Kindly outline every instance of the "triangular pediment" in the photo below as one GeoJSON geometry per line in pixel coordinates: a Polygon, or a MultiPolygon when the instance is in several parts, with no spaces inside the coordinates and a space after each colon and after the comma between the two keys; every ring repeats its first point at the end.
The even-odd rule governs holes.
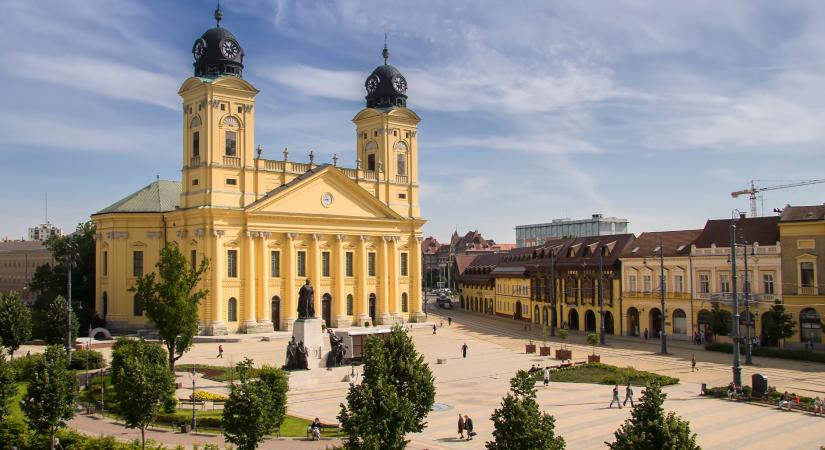
{"type": "Polygon", "coordinates": [[[332,166],[327,165],[314,169],[284,185],[272,190],[264,197],[249,205],[246,210],[251,213],[271,213],[339,217],[343,218],[403,219],[401,216],[332,166]]]}

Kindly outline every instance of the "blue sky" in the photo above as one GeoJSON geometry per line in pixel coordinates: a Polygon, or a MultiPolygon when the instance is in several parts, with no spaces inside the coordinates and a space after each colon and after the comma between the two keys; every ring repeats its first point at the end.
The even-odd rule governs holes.
{"type": "MultiPolygon", "coordinates": [[[[224,25],[235,34],[246,52],[244,77],[258,88],[255,137],[265,150],[264,157],[279,158],[285,146],[297,161],[313,149],[321,162],[338,153],[344,166],[354,166],[354,129],[350,120],[364,104],[363,80],[379,63],[384,31],[389,32],[390,59],[408,79],[409,106],[420,114],[420,172],[425,233],[445,239],[453,229],[477,229],[500,242],[515,242],[513,226],[564,217],[581,218],[596,213],[630,219],[631,232],[701,227],[707,218],[728,217],[733,208],[748,210],[747,199],[731,200],[729,192],[744,188],[749,180],[825,179],[825,2],[723,1],[662,2],[658,1],[349,1],[223,0],[224,25]]],[[[13,0],[4,2],[0,23],[3,30],[0,119],[0,217],[0,236],[19,237],[43,218],[43,198],[49,194],[49,219],[66,229],[159,177],[179,179],[181,129],[178,87],[192,73],[191,43],[213,24],[214,1],[13,0]]],[[[765,211],[785,205],[825,203],[825,184],[765,192],[765,211]]]]}

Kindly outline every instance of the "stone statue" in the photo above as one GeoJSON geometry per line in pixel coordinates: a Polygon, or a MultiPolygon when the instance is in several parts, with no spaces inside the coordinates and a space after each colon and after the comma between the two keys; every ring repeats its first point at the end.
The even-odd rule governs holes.
{"type": "Polygon", "coordinates": [[[343,338],[336,336],[334,332],[330,329],[328,329],[331,350],[328,355],[327,360],[327,367],[339,367],[343,362],[346,347],[343,342],[343,338]]]}
{"type": "Polygon", "coordinates": [[[314,306],[314,291],[309,279],[306,279],[305,285],[301,287],[299,293],[298,310],[297,308],[298,315],[298,319],[306,319],[315,317],[314,306]]]}
{"type": "Polygon", "coordinates": [[[286,362],[284,366],[284,370],[308,370],[308,365],[307,350],[302,341],[295,343],[295,339],[294,335],[289,343],[288,343],[286,351],[286,362]]]}

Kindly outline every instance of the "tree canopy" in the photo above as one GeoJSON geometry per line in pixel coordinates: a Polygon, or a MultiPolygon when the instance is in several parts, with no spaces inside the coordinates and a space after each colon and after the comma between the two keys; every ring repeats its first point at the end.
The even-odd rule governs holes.
{"type": "Polygon", "coordinates": [[[615,433],[616,442],[606,443],[612,450],[659,450],[663,449],[676,450],[700,450],[696,443],[696,434],[690,431],[689,422],[682,419],[673,413],[664,414],[663,403],[666,397],[658,383],[652,381],[646,388],[640,400],[633,408],[631,415],[615,433]]]}
{"type": "Polygon", "coordinates": [[[732,323],[732,316],[729,311],[721,309],[719,303],[713,303],[710,313],[710,322],[709,327],[712,334],[718,336],[725,336],[730,335],[732,323]]]}
{"type": "Polygon", "coordinates": [[[67,368],[67,357],[63,348],[57,345],[52,345],[47,347],[43,356],[38,362],[22,402],[22,408],[28,422],[31,427],[50,436],[51,449],[54,450],[54,436],[57,430],[66,426],[66,422],[74,416],[75,410],[75,396],[77,389],[77,379],[67,368]]]}
{"type": "Polygon", "coordinates": [[[278,427],[282,424],[285,417],[288,386],[286,374],[280,369],[268,366],[262,367],[259,372],[259,378],[255,380],[249,379],[251,359],[237,364],[237,369],[240,376],[239,382],[232,385],[229,397],[224,407],[222,422],[225,437],[227,441],[238,446],[238,450],[253,450],[264,440],[267,435],[273,434],[278,427]]]}
{"type": "MultiPolygon", "coordinates": [[[[67,301],[63,296],[58,296],[48,305],[40,319],[41,336],[48,345],[65,345],[67,334],[67,316],[69,313],[67,310],[67,301]]],[[[79,321],[73,309],[71,315],[71,341],[73,342],[77,339],[79,330],[79,321]]]]}
{"type": "Polygon", "coordinates": [[[535,379],[526,371],[521,370],[510,380],[511,390],[503,399],[500,407],[495,410],[491,417],[494,426],[493,440],[486,443],[486,449],[493,450],[560,450],[565,448],[565,440],[560,436],[555,436],[555,420],[553,416],[540,410],[536,398],[535,379]]]}
{"type": "Polygon", "coordinates": [[[791,316],[786,313],[784,305],[778,303],[773,305],[769,311],[764,315],[763,322],[763,326],[766,336],[770,342],[779,342],[795,334],[795,330],[796,322],[792,320],[791,316]]]}
{"type": "Polygon", "coordinates": [[[175,244],[169,243],[162,249],[155,271],[138,278],[135,288],[130,289],[142,302],[146,316],[155,326],[168,351],[170,368],[174,371],[175,362],[192,346],[193,337],[198,333],[198,303],[206,296],[208,291],[196,289],[203,274],[208,269],[208,261],[204,259],[197,269],[193,269],[175,244]]]}
{"type": "Polygon", "coordinates": [[[15,291],[7,294],[0,293],[0,345],[8,349],[12,358],[14,353],[20,346],[31,338],[32,326],[31,313],[15,291]]]}
{"type": "Polygon", "coordinates": [[[0,424],[4,421],[9,411],[10,403],[17,392],[17,387],[13,370],[9,363],[6,360],[4,355],[0,354],[0,424]]]}
{"type": "Polygon", "coordinates": [[[352,449],[400,449],[406,446],[405,434],[422,431],[426,424],[425,419],[434,402],[435,394],[434,379],[431,371],[421,355],[416,351],[411,338],[401,327],[395,325],[384,341],[371,336],[364,347],[364,371],[361,384],[351,384],[347,397],[347,405],[341,404],[339,419],[343,430],[349,437],[345,447],[352,449]]]}
{"type": "Polygon", "coordinates": [[[139,341],[131,341],[136,343],[126,346],[122,345],[113,351],[113,359],[117,354],[118,362],[117,368],[118,373],[114,387],[118,404],[118,414],[125,422],[127,428],[140,428],[142,448],[145,448],[145,430],[152,422],[154,418],[162,409],[170,398],[174,396],[175,387],[173,374],[169,369],[168,362],[164,351],[160,346],[139,341]]]}

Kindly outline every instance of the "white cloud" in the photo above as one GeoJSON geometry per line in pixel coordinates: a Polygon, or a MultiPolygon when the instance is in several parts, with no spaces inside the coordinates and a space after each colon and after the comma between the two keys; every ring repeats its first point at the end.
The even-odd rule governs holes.
{"type": "Polygon", "coordinates": [[[298,64],[294,64],[261,70],[257,72],[262,77],[296,90],[301,94],[342,100],[362,100],[364,96],[362,93],[365,76],[359,72],[329,70],[298,64]]]}

